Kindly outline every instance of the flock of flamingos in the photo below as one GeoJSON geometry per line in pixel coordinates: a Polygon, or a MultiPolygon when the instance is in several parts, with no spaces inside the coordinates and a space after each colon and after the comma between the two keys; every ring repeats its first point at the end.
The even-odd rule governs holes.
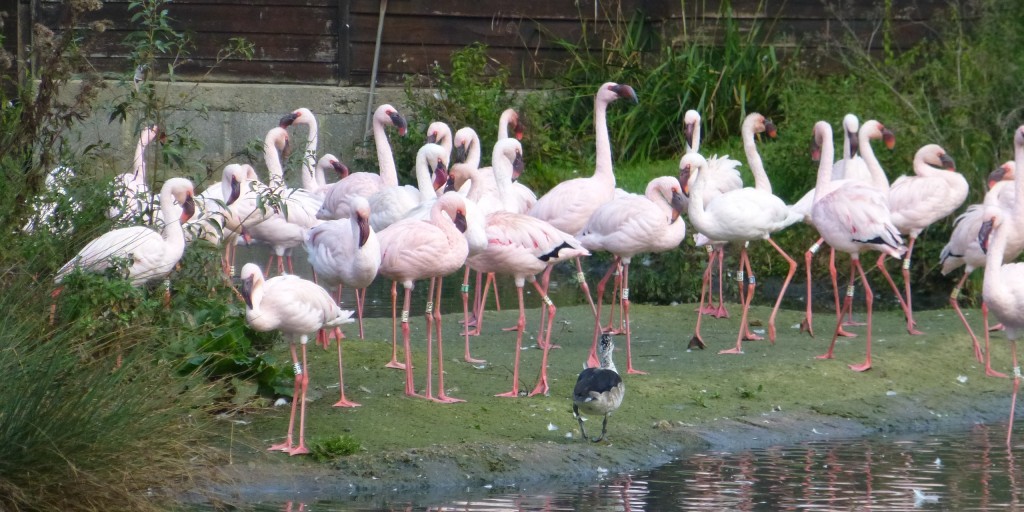
{"type": "MultiPolygon", "coordinates": [[[[860,123],[852,114],[843,118],[844,152],[837,161],[831,125],[821,120],[813,126],[812,156],[819,161],[816,186],[793,206],[774,195],[755,142],[758,135],[775,136],[775,126],[759,113],[747,115],[742,127],[743,146],[755,186],[744,188],[736,159],[700,155],[700,115],[690,110],[684,119],[687,151],[679,163],[679,175],[654,178],[641,196],[616,189],[605,109],[617,100],[639,101],[631,86],[605,82],[595,94],[596,167],[592,176],[564,181],[539,198],[515,180],[523,169],[522,133],[515,110],[503,112],[489,167],[481,167],[480,137],[469,127],[453,132],[443,123],[432,123],[415,163],[416,186],[400,185],[387,133],[388,125],[404,136],[407,122],[392,105],[380,105],[372,120],[380,173],[351,172],[331,154],[317,159],[317,122],[310,109],[301,108],[284,117],[265,137],[265,159],[271,180],[263,183],[250,165],[231,164],[224,168],[222,181],[197,194],[189,180],[175,177],[164,182],[157,199],[146,188],[144,150],[156,135],[156,127],[142,130],[133,171],[116,178],[121,194],[111,218],[136,219],[151,201],[160,231],[144,225],[115,229],[93,240],[55,274],[57,284],[75,268],[99,272],[118,261],[127,262],[127,276],[135,286],[166,279],[182,255],[187,241],[201,236],[225,247],[225,272],[233,273],[234,248],[240,237],[262,241],[274,249],[266,268],[247,262],[240,271],[248,324],[260,331],[279,330],[290,339],[295,372],[295,392],[287,438],[271,448],[293,454],[308,453],[304,440],[307,340],[313,332],[326,347],[330,330],[338,337],[339,379],[342,359],[340,326],[358,315],[361,336],[365,289],[378,275],[393,282],[393,351],[388,366],[405,370],[405,394],[445,403],[463,401],[445,394],[441,334],[441,278],[464,268],[465,360],[472,362],[468,336],[482,326],[484,297],[494,274],[513,275],[520,302],[511,390],[497,396],[518,397],[520,347],[525,326],[523,288],[528,281],[543,301],[538,344],[543,353],[538,380],[529,396],[549,392],[546,369],[556,308],[546,293],[552,266],[572,259],[596,320],[587,367],[605,369],[604,377],[581,374],[574,401],[587,413],[608,415],[622,400],[622,388],[600,320],[604,288],[613,276],[625,340],[626,372],[635,374],[630,352],[629,263],[635,254],[673,250],[685,240],[684,212],[709,256],[691,347],[705,348],[699,331],[702,315],[724,316],[719,280],[719,306],[706,299],[716,259],[721,269],[726,243],[740,250],[742,316],[735,346],[720,353],[742,354],[742,341],[758,338],[748,329],[747,314],[756,283],[746,243],[765,239],[789,262],[789,270],[768,323],[767,336],[774,343],[776,312],[798,263],[771,239],[772,234],[800,221],[812,224],[822,237],[805,253],[810,291],[810,261],[822,245],[851,255],[850,281],[841,307],[833,255],[830,262],[838,318],[830,347],[820,358],[830,358],[852,302],[854,278],[859,275],[867,306],[866,359],[849,367],[857,372],[871,369],[872,293],[859,257],[864,252],[879,252],[878,265],[905,312],[908,332],[916,333],[908,274],[915,239],[928,225],[957,211],[968,196],[967,182],[941,147],[927,144],[915,154],[912,174],[889,182],[871,148],[872,139],[893,146],[892,133],[876,120],[860,123]],[[427,360],[425,392],[419,395],[414,385],[409,326],[411,291],[415,282],[430,279],[426,308],[427,360]],[[297,124],[309,126],[300,189],[284,183],[282,157],[290,151],[289,128],[297,124]],[[598,283],[597,304],[591,298],[579,258],[605,250],[617,260],[598,283]],[[284,272],[293,248],[303,245],[318,282],[284,272]],[[903,260],[904,291],[900,291],[883,264],[888,256],[903,260]],[[340,309],[340,287],[355,288],[356,310],[340,309]],[[432,392],[434,334],[437,353],[437,393],[432,392]],[[470,305],[470,269],[477,271],[475,298],[470,305]],[[396,308],[398,282],[405,288],[399,319],[396,308]],[[297,407],[299,411],[298,443],[292,442],[297,407]],[[398,323],[405,359],[398,361],[398,323]],[[338,301],[320,285],[339,288],[338,301]],[[276,256],[279,276],[268,279],[276,256]],[[336,173],[342,178],[328,184],[324,175],[336,173]]],[[[1024,265],[1010,262],[1024,249],[1024,229],[1018,228],[1024,202],[1014,201],[1024,182],[1014,169],[1024,164],[1024,128],[1014,132],[1015,160],[992,172],[983,204],[970,206],[958,219],[952,237],[942,253],[943,273],[965,267],[950,300],[973,338],[975,355],[991,376],[1005,376],[993,370],[989,359],[987,315],[990,309],[1001,322],[1013,349],[1013,391],[1015,400],[1020,377],[1014,343],[1024,320],[1024,265]],[[984,266],[983,306],[985,346],[983,350],[956,303],[957,294],[970,272],[984,266]]],[[[803,329],[813,330],[809,292],[803,329]]],[[[338,406],[359,406],[345,397],[343,382],[338,406]]]]}

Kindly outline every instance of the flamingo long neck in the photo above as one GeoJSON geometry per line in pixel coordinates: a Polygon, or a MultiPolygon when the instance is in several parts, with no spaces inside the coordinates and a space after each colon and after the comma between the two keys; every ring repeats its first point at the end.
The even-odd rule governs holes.
{"type": "Polygon", "coordinates": [[[427,160],[429,157],[425,154],[417,159],[415,171],[417,185],[417,189],[420,194],[420,200],[425,201],[436,198],[437,194],[433,186],[433,181],[430,174],[429,166],[427,160]]]}
{"type": "Polygon", "coordinates": [[[283,169],[279,153],[275,144],[276,135],[273,129],[266,137],[264,145],[264,159],[268,170],[269,180],[269,185],[275,188],[281,186],[284,182],[283,169]]]}
{"type": "Polygon", "coordinates": [[[825,190],[832,181],[832,169],[834,157],[834,144],[832,138],[832,129],[825,123],[819,123],[815,129],[815,136],[820,140],[820,156],[818,172],[816,180],[814,199],[815,204],[822,197],[825,190]]]}
{"type": "Polygon", "coordinates": [[[884,170],[881,166],[874,152],[871,143],[870,133],[862,127],[858,134],[859,140],[859,152],[865,163],[871,175],[873,185],[883,193],[887,198],[889,194],[890,185],[884,170]]]}
{"type": "Polygon", "coordinates": [[[146,179],[146,173],[145,152],[147,145],[146,136],[140,136],[135,152],[133,164],[133,172],[135,181],[141,183],[145,183],[146,179]]]}
{"type": "Polygon", "coordinates": [[[474,131],[470,146],[467,154],[466,163],[475,168],[479,168],[481,161],[481,148],[480,146],[481,142],[479,137],[474,131]]]}
{"type": "Polygon", "coordinates": [[[457,229],[453,221],[455,217],[450,217],[444,210],[444,205],[442,200],[438,200],[433,206],[430,213],[431,223],[441,229],[445,236],[450,246],[455,247],[459,245],[466,246],[464,234],[457,229]]]}
{"type": "Polygon", "coordinates": [[[1017,144],[1015,141],[1014,156],[1015,165],[1017,170],[1014,175],[1014,182],[1015,198],[1013,210],[1013,219],[1024,219],[1024,192],[1024,178],[1022,178],[1024,167],[1024,144],[1017,144]]]}
{"type": "Polygon", "coordinates": [[[703,231],[702,226],[706,226],[711,220],[705,211],[704,197],[704,193],[706,186],[706,176],[708,169],[707,164],[702,164],[697,171],[697,175],[693,180],[693,185],[689,195],[688,215],[691,222],[698,231],[703,231]]]}
{"type": "Polygon", "coordinates": [[[615,188],[615,177],[613,171],[612,158],[609,135],[607,126],[606,113],[608,102],[607,100],[595,99],[594,120],[596,140],[596,164],[594,177],[600,179],[610,182],[610,188],[615,188]]]}
{"type": "Polygon", "coordinates": [[[497,140],[503,140],[509,138],[508,127],[511,122],[511,118],[513,114],[513,110],[507,109],[501,113],[499,121],[497,137],[497,140]]]}
{"type": "Polygon", "coordinates": [[[161,213],[164,224],[162,232],[162,236],[167,244],[177,250],[179,248],[183,253],[185,244],[184,233],[180,220],[183,208],[176,204],[173,194],[169,191],[162,190],[160,194],[160,203],[161,213]]]}
{"type": "Polygon", "coordinates": [[[772,193],[772,186],[764,168],[762,160],[757,149],[754,134],[753,127],[748,125],[750,123],[744,123],[742,130],[742,134],[743,147],[754,178],[755,185],[755,189],[772,193]]]}
{"type": "Polygon", "coordinates": [[[518,209],[512,190],[513,186],[512,181],[513,166],[511,161],[504,154],[499,151],[495,151],[492,160],[492,170],[494,175],[495,183],[502,210],[515,213],[518,209]]]}
{"type": "Polygon", "coordinates": [[[1009,226],[998,226],[992,237],[986,255],[986,263],[984,271],[983,284],[983,295],[988,300],[996,295],[1004,286],[1002,278],[1002,267],[1008,239],[1010,233],[1009,226]]]}
{"type": "Polygon", "coordinates": [[[693,140],[693,146],[689,148],[688,152],[699,153],[699,151],[701,140],[701,123],[699,118],[695,125],[692,138],[693,140]]]}
{"type": "Polygon", "coordinates": [[[395,187],[399,185],[396,165],[390,144],[383,124],[374,117],[372,129],[376,148],[379,168],[379,172],[385,187],[395,187]]]}
{"type": "Polygon", "coordinates": [[[318,123],[315,117],[310,115],[310,121],[306,122],[309,128],[309,132],[303,160],[303,172],[302,178],[303,188],[310,190],[317,189],[327,184],[322,170],[316,166],[316,158],[318,147],[318,123]]]}

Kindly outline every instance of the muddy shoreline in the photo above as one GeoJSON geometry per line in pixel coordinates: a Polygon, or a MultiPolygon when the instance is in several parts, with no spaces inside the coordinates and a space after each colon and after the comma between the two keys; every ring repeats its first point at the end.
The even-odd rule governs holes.
{"type": "MultiPolygon", "coordinates": [[[[847,360],[818,361],[813,358],[828,341],[791,338],[771,346],[764,342],[752,343],[742,356],[721,356],[710,352],[663,351],[684,343],[677,326],[658,324],[678,314],[680,307],[640,307],[641,323],[652,336],[634,338],[634,350],[644,355],[635,362],[652,374],[627,377],[627,401],[610,420],[607,442],[593,444],[579,439],[568,398],[579,362],[552,363],[551,371],[565,376],[553,380],[550,396],[510,399],[476,398],[464,404],[441,406],[403,397],[397,383],[394,392],[382,393],[370,382],[347,386],[364,407],[338,412],[319,400],[310,405],[311,423],[346,422],[345,432],[364,441],[363,452],[326,462],[265,452],[266,443],[287,424],[287,411],[277,410],[251,415],[234,432],[230,463],[219,465],[214,478],[178,497],[189,503],[249,506],[262,502],[313,501],[405,502],[450,496],[476,497],[501,488],[539,490],[595,480],[604,475],[649,469],[693,453],[712,450],[730,451],[815,440],[852,438],[882,434],[930,433],[965,429],[975,424],[1003,422],[1008,414],[1010,381],[986,378],[953,323],[937,328],[942,333],[919,337],[897,334],[901,318],[891,313],[875,326],[887,334],[876,338],[876,362],[873,370],[860,375],[845,368],[861,354],[862,341],[846,340],[837,347],[847,360]],[[436,423],[450,418],[458,427],[436,423]]],[[[462,383],[452,391],[469,399],[469,390],[486,382],[488,370],[466,366],[450,370],[451,380],[462,383]]],[[[722,320],[707,330],[706,339],[731,331],[734,323],[722,320]]],[[[587,309],[567,307],[563,319],[585,321],[587,309]]],[[[922,313],[922,321],[946,322],[950,319],[942,311],[922,313]]],[[[366,341],[371,359],[390,349],[379,342],[366,341]]],[[[366,376],[390,380],[390,373],[379,377],[367,365],[366,376]]],[[[564,336],[564,352],[580,350],[568,346],[570,336],[564,336]]],[[[326,399],[337,390],[320,389],[326,399]]],[[[537,357],[527,349],[522,357],[537,357]]]]}

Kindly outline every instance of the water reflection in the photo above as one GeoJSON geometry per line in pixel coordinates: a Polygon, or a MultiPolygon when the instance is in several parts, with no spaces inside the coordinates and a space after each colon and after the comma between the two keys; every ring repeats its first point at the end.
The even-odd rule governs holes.
{"type": "MultiPolygon", "coordinates": [[[[696,454],[650,471],[627,475],[611,475],[596,484],[566,488],[535,488],[467,491],[448,498],[412,495],[360,497],[353,501],[291,502],[269,510],[324,510],[537,511],[592,511],[795,510],[822,511],[847,510],[886,511],[923,510],[1015,510],[1022,505],[1022,475],[1013,454],[1005,447],[1005,425],[979,425],[965,432],[892,438],[816,441],[787,446],[733,452],[712,452],[696,454]]],[[[1024,448],[1024,439],[1015,435],[1015,449],[1024,448]]]]}

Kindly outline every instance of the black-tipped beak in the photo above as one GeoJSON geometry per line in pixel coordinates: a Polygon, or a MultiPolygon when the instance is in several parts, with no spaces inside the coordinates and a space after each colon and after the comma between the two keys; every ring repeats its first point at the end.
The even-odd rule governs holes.
{"type": "Polygon", "coordinates": [[[686,166],[681,168],[679,174],[679,180],[682,192],[686,197],[689,197],[689,182],[691,174],[691,170],[690,166],[686,166]]]}
{"type": "Polygon", "coordinates": [[[525,169],[525,163],[523,158],[522,153],[517,151],[514,159],[512,163],[513,173],[512,177],[513,181],[518,180],[522,173],[525,169]]]}
{"type": "Polygon", "coordinates": [[[466,144],[458,144],[454,149],[454,153],[453,157],[454,163],[462,163],[466,162],[468,155],[468,148],[466,144]]]}
{"type": "Polygon", "coordinates": [[[812,161],[816,162],[820,160],[821,154],[821,146],[816,139],[812,137],[810,145],[810,156],[812,161]]]}
{"type": "Polygon", "coordinates": [[[357,217],[357,223],[359,230],[359,247],[362,247],[366,242],[370,234],[371,230],[368,217],[361,215],[357,217]]]}
{"type": "Polygon", "coordinates": [[[253,276],[250,276],[242,280],[241,290],[241,294],[248,308],[252,308],[253,306],[251,297],[254,285],[253,280],[253,276]]]}
{"type": "Polygon", "coordinates": [[[850,153],[851,157],[858,154],[859,150],[859,142],[857,138],[857,134],[853,132],[848,132],[849,139],[850,145],[850,153]]]}
{"type": "Polygon", "coordinates": [[[887,149],[891,150],[894,148],[896,140],[895,137],[894,132],[886,128],[882,128],[882,136],[883,142],[887,149]]]}
{"type": "Polygon", "coordinates": [[[434,191],[444,187],[448,180],[448,174],[445,166],[443,161],[439,160],[436,167],[434,171],[434,176],[433,185],[434,191]]]}
{"type": "Polygon", "coordinates": [[[988,176],[986,181],[987,189],[990,189],[995,186],[996,183],[1004,179],[1006,174],[1006,170],[1002,165],[991,172],[988,176]]]}
{"type": "Polygon", "coordinates": [[[679,191],[673,191],[670,203],[672,210],[671,221],[674,222],[684,213],[686,206],[683,194],[679,191]]]}
{"type": "Polygon", "coordinates": [[[196,207],[194,199],[191,193],[188,193],[186,199],[182,205],[183,210],[179,220],[184,223],[190,219],[194,215],[196,207]]]}
{"type": "Polygon", "coordinates": [[[393,125],[397,128],[397,129],[400,136],[405,136],[407,132],[407,123],[405,118],[400,114],[396,111],[388,113],[393,125]]]}
{"type": "Polygon", "coordinates": [[[765,120],[765,132],[769,137],[773,139],[777,137],[777,128],[775,124],[770,120],[765,120]]]}
{"type": "Polygon", "coordinates": [[[638,104],[638,98],[634,90],[631,86],[623,84],[618,84],[613,86],[613,90],[619,97],[631,100],[634,104],[638,104]]]}
{"type": "Polygon", "coordinates": [[[940,157],[940,162],[945,170],[954,171],[956,170],[955,162],[949,155],[944,153],[940,157]]]}
{"type": "Polygon", "coordinates": [[[463,211],[460,210],[456,212],[456,216],[454,220],[454,224],[459,231],[465,233],[467,226],[467,221],[465,215],[463,211]]]}
{"type": "Polygon", "coordinates": [[[282,128],[286,128],[290,127],[299,116],[300,115],[294,112],[282,117],[279,122],[279,126],[282,128]]]}
{"type": "Polygon", "coordinates": [[[350,172],[349,168],[344,164],[339,161],[331,161],[331,165],[332,167],[338,175],[339,179],[343,179],[349,176],[350,172]]]}
{"type": "Polygon", "coordinates": [[[227,200],[226,204],[230,205],[237,201],[240,196],[241,190],[241,184],[238,179],[233,176],[231,178],[231,190],[230,195],[227,200]]]}
{"type": "Polygon", "coordinates": [[[684,133],[685,141],[688,146],[692,148],[694,147],[694,143],[693,139],[695,132],[695,123],[686,123],[684,126],[684,133]]]}
{"type": "Polygon", "coordinates": [[[431,143],[436,144],[438,139],[437,134],[432,132],[427,135],[426,139],[426,143],[431,143]]]}
{"type": "Polygon", "coordinates": [[[444,187],[444,193],[450,192],[456,190],[455,185],[455,179],[453,175],[449,172],[448,178],[444,187]]]}
{"type": "Polygon", "coordinates": [[[983,252],[987,253],[989,247],[989,243],[991,232],[994,226],[994,223],[992,219],[988,219],[982,224],[978,234],[978,239],[979,245],[983,252]]]}

